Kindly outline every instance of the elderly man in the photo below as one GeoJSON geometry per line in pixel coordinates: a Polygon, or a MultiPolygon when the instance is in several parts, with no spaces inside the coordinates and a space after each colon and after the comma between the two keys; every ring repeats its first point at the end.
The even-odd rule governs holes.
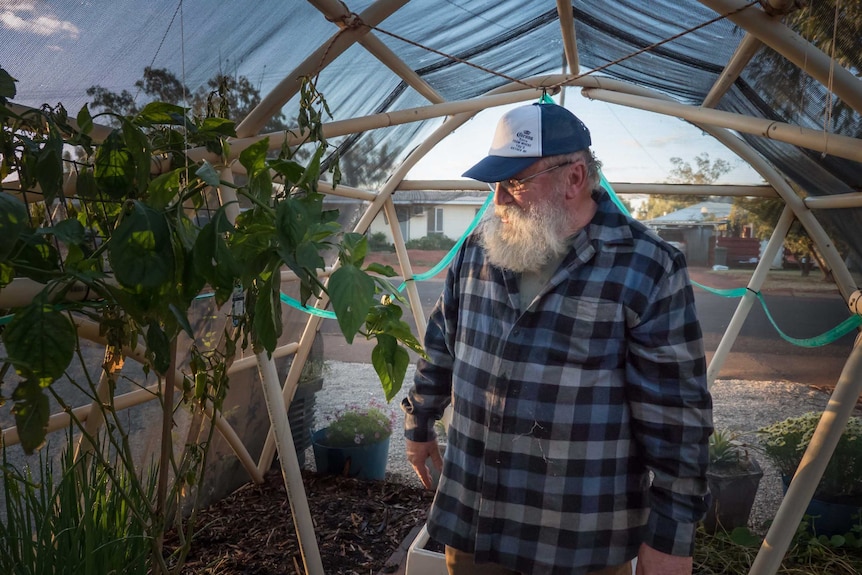
{"type": "Polygon", "coordinates": [[[425,341],[429,359],[418,363],[414,385],[403,404],[408,458],[426,487],[432,487],[427,461],[443,470],[427,524],[430,535],[445,545],[450,574],[630,574],[635,556],[639,575],[690,575],[696,524],[706,510],[707,441],[713,427],[701,332],[683,255],[639,223],[621,213],[599,185],[599,164],[591,152],[589,130],[564,107],[541,103],[515,108],[501,118],[488,156],[463,175],[496,185],[494,207],[451,264],[442,295],[431,315],[425,341]],[[450,402],[454,408],[443,463],[434,434],[434,424],[450,402]]]}

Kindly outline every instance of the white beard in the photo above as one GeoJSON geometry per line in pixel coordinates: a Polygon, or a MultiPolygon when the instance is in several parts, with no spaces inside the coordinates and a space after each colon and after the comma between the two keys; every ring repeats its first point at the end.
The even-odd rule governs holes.
{"type": "Polygon", "coordinates": [[[527,271],[537,271],[552,258],[560,256],[568,249],[567,234],[569,218],[565,210],[547,201],[539,205],[533,205],[528,212],[514,205],[496,206],[493,212],[488,211],[482,220],[481,242],[488,260],[493,265],[519,273],[527,271]],[[500,217],[505,217],[508,221],[504,224],[500,217]]]}

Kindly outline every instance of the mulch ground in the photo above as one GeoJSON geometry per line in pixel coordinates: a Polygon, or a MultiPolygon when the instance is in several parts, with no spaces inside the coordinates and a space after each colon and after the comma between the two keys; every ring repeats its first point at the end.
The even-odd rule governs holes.
{"type": "MultiPolygon", "coordinates": [[[[303,471],[304,484],[314,524],[324,570],[328,574],[377,574],[397,571],[398,563],[386,564],[414,528],[424,524],[433,496],[429,491],[400,484],[377,481],[364,481],[303,471]]],[[[276,470],[268,473],[263,485],[250,484],[199,513],[196,533],[182,574],[195,575],[266,575],[305,574],[282,475],[276,470]]],[[[169,549],[173,539],[169,535],[165,543],[169,549]]]]}

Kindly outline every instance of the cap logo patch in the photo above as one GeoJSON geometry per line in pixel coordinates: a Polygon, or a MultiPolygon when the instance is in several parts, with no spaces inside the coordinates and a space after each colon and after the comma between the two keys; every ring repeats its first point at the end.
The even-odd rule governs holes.
{"type": "Polygon", "coordinates": [[[521,130],[516,133],[510,145],[511,150],[519,152],[525,152],[534,145],[534,136],[530,130],[521,130]]]}

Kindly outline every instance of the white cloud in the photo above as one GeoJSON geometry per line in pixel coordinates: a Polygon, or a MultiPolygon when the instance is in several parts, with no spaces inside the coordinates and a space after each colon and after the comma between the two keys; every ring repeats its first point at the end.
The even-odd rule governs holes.
{"type": "Polygon", "coordinates": [[[60,35],[75,39],[79,36],[79,30],[72,22],[60,20],[52,16],[35,16],[35,5],[29,3],[17,5],[13,9],[0,12],[0,26],[7,29],[20,31],[48,37],[60,35]]]}

